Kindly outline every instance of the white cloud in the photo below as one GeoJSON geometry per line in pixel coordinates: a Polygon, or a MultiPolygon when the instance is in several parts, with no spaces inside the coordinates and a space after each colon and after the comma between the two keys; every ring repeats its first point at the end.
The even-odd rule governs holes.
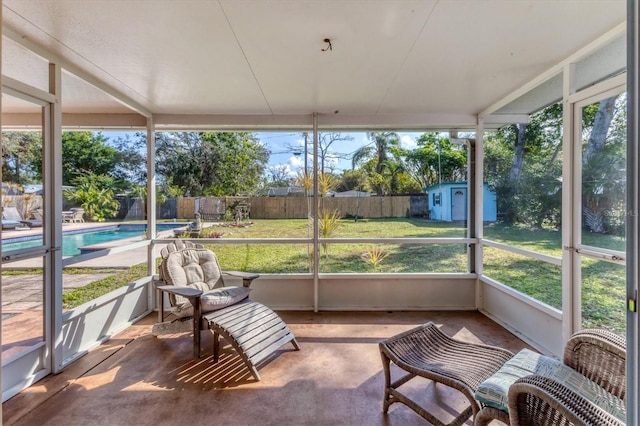
{"type": "Polygon", "coordinates": [[[411,150],[415,149],[417,146],[415,139],[413,135],[405,134],[400,137],[400,143],[402,147],[402,148],[406,149],[411,150]]]}
{"type": "Polygon", "coordinates": [[[268,167],[269,171],[278,175],[283,176],[281,175],[286,175],[290,177],[293,177],[297,175],[297,171],[293,170],[290,164],[276,164],[268,167]]]}
{"type": "Polygon", "coordinates": [[[293,156],[289,158],[288,163],[291,167],[295,168],[299,168],[304,166],[304,159],[300,156],[293,156]]]}

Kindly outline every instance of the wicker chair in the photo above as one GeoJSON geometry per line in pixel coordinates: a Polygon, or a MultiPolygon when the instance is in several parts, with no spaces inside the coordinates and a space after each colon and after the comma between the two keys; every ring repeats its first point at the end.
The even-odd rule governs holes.
{"type": "MultiPolygon", "coordinates": [[[[512,426],[539,425],[624,425],[624,423],[556,380],[542,375],[530,375],[518,380],[509,388],[508,395],[509,413],[485,406],[475,418],[474,425],[487,425],[491,420],[496,419],[512,426]]],[[[583,330],[573,335],[565,347],[563,360],[565,364],[597,384],[614,396],[624,401],[626,388],[625,364],[626,356],[626,346],[624,338],[605,330],[583,330]]]]}

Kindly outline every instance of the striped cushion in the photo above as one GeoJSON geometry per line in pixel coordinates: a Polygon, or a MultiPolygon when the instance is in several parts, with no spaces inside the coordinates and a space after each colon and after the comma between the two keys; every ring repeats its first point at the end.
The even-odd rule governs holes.
{"type": "Polygon", "coordinates": [[[508,412],[508,389],[517,379],[533,374],[540,375],[553,378],[578,394],[624,422],[626,418],[626,410],[624,402],[608,392],[598,385],[558,360],[536,353],[527,349],[523,349],[510,360],[505,363],[495,374],[480,385],[477,390],[475,396],[476,400],[487,406],[508,412]]]}

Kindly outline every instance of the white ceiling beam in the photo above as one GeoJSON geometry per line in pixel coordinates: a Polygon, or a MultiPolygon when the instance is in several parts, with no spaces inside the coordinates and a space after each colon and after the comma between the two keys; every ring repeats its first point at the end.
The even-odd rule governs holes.
{"type": "Polygon", "coordinates": [[[626,33],[626,22],[623,22],[577,51],[559,63],[553,66],[527,83],[500,100],[491,105],[479,113],[479,117],[484,118],[499,110],[553,77],[563,71],[565,65],[577,62],[588,55],[623,35],[626,33]]]}
{"type": "Polygon", "coordinates": [[[7,90],[7,93],[20,97],[20,94],[26,95],[31,98],[36,98],[51,103],[57,102],[57,97],[54,95],[45,91],[35,88],[10,77],[2,75],[2,87],[7,90]]]}
{"type": "MultiPolygon", "coordinates": [[[[86,114],[62,113],[62,126],[66,129],[72,128],[79,129],[93,129],[128,130],[135,129],[142,130],[146,125],[146,118],[140,115],[134,114],[86,114]]],[[[42,113],[4,113],[2,116],[3,125],[12,129],[42,129],[42,113]]]]}
{"type": "MultiPolygon", "coordinates": [[[[418,130],[435,129],[441,130],[458,129],[475,129],[477,118],[472,114],[391,114],[365,115],[318,114],[318,124],[320,128],[325,128],[351,130],[360,129],[364,130],[379,129],[414,129],[418,130]]],[[[312,121],[312,115],[303,114],[299,115],[262,115],[258,114],[248,115],[219,115],[197,114],[192,115],[174,114],[155,114],[153,117],[155,128],[159,130],[196,130],[200,129],[243,130],[292,129],[310,129],[312,121]]],[[[519,122],[526,119],[526,116],[510,115],[509,118],[515,120],[510,122],[519,122]]],[[[504,124],[504,121],[497,120],[494,122],[504,124]]]]}
{"type": "Polygon", "coordinates": [[[128,129],[144,130],[147,122],[147,118],[139,114],[113,113],[97,113],[93,114],[75,113],[62,113],[62,124],[64,128],[77,127],[75,128],[98,129],[115,129],[130,130],[128,129]]]}
{"type": "Polygon", "coordinates": [[[326,114],[324,115],[318,115],[318,125],[325,128],[344,129],[415,129],[417,130],[436,129],[445,131],[459,129],[474,129],[477,120],[475,115],[471,114],[387,114],[365,115],[356,115],[326,114]]]}
{"type": "Polygon", "coordinates": [[[146,108],[134,100],[83,70],[76,65],[68,61],[30,41],[30,39],[22,36],[5,24],[2,29],[2,34],[13,41],[52,63],[57,63],[65,70],[112,97],[112,98],[126,107],[146,117],[151,117],[151,112],[146,108]]]}
{"type": "Polygon", "coordinates": [[[484,121],[485,125],[498,124],[505,124],[528,123],[530,120],[530,116],[526,114],[494,114],[484,117],[484,121]]]}
{"type": "Polygon", "coordinates": [[[303,114],[295,115],[281,115],[259,114],[239,115],[197,114],[153,114],[153,121],[156,129],[169,130],[176,130],[219,129],[228,131],[233,130],[241,131],[246,130],[267,129],[271,128],[276,129],[310,129],[312,126],[312,115],[303,114]]]}

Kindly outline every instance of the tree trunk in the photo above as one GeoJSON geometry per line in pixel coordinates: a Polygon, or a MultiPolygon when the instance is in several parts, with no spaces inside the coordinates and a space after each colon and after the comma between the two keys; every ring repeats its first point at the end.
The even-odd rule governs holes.
{"type": "MultiPolygon", "coordinates": [[[[614,115],[616,96],[600,101],[599,106],[594,119],[593,127],[584,152],[582,160],[583,164],[583,172],[592,160],[598,157],[599,153],[604,149],[606,143],[610,125],[614,115]]],[[[585,223],[592,232],[600,233],[605,232],[605,221],[604,212],[609,208],[609,204],[601,194],[588,193],[583,195],[583,211],[585,223]],[[601,197],[604,204],[600,205],[601,197]]]]}
{"type": "Polygon", "coordinates": [[[510,180],[515,183],[519,183],[521,176],[525,150],[525,140],[526,124],[521,123],[517,125],[517,134],[515,144],[515,150],[514,157],[510,173],[510,180]]]}
{"type": "Polygon", "coordinates": [[[606,141],[610,125],[614,115],[616,96],[600,101],[598,109],[596,113],[593,126],[583,157],[583,164],[587,164],[591,158],[603,149],[606,141]]]}

